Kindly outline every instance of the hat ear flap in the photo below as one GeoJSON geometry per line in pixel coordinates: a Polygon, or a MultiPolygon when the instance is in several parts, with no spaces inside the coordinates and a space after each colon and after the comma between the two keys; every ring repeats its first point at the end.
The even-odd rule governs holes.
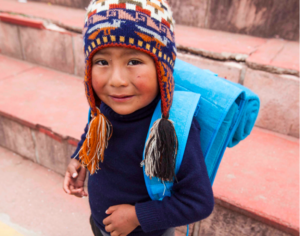
{"type": "Polygon", "coordinates": [[[174,87],[174,80],[172,70],[163,62],[158,62],[158,77],[161,95],[162,114],[162,118],[154,122],[153,126],[150,131],[149,137],[146,143],[145,157],[141,164],[142,166],[145,165],[145,171],[147,176],[151,177],[157,177],[164,181],[172,181],[175,177],[175,168],[176,158],[178,147],[178,142],[176,133],[175,128],[173,124],[169,119],[169,113],[172,103],[173,99],[174,87]]]}
{"type": "Polygon", "coordinates": [[[93,55],[92,53],[86,61],[85,76],[85,82],[84,80],[86,94],[89,104],[91,108],[92,119],[89,124],[89,128],[87,133],[86,138],[78,154],[79,156],[79,160],[83,166],[84,166],[89,170],[90,174],[94,174],[99,169],[99,161],[103,162],[104,158],[104,152],[108,145],[108,141],[112,135],[112,126],[109,120],[103,115],[98,107],[100,106],[101,100],[99,99],[92,86],[91,75],[91,70],[92,68],[91,59],[93,55]]]}

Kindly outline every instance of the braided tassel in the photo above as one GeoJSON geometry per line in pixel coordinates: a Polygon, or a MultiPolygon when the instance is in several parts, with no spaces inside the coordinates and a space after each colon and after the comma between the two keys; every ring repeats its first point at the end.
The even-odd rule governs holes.
{"type": "Polygon", "coordinates": [[[156,121],[151,129],[149,137],[146,143],[145,157],[143,161],[141,162],[141,166],[145,166],[145,174],[151,178],[153,177],[157,177],[163,181],[173,181],[173,178],[175,178],[175,168],[176,158],[178,146],[178,142],[174,126],[170,120],[162,118],[156,121]]]}
{"type": "Polygon", "coordinates": [[[108,119],[102,114],[97,107],[97,115],[93,117],[89,125],[89,129],[87,133],[86,138],[79,152],[79,159],[82,165],[86,167],[89,170],[90,174],[94,174],[99,169],[99,162],[103,163],[104,157],[104,152],[108,145],[108,141],[111,137],[112,133],[112,126],[108,119]]]}

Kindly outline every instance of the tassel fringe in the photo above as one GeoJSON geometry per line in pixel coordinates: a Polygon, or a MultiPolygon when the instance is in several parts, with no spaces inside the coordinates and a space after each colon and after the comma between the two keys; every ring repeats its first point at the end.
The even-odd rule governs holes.
{"type": "Polygon", "coordinates": [[[178,142],[175,130],[173,123],[169,120],[163,118],[156,121],[151,129],[149,137],[146,143],[145,158],[141,163],[141,166],[145,166],[145,174],[151,178],[153,177],[157,177],[163,181],[173,181],[173,178],[175,178],[175,168],[176,158],[178,147],[178,142]]]}
{"type": "Polygon", "coordinates": [[[89,125],[89,129],[87,133],[86,138],[79,152],[79,159],[82,165],[89,170],[90,174],[94,174],[99,169],[99,162],[103,163],[104,157],[104,152],[108,145],[108,141],[112,135],[112,126],[108,119],[102,114],[97,107],[97,115],[93,117],[89,125]]]}

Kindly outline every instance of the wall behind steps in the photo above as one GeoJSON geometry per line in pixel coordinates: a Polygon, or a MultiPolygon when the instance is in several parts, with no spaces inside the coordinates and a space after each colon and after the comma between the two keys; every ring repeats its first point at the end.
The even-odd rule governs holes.
{"type": "Polygon", "coordinates": [[[173,10],[176,23],[186,25],[230,32],[250,35],[268,38],[279,37],[285,39],[299,41],[299,0],[214,0],[186,0],[182,1],[174,0],[168,0],[173,10]]]}
{"type": "Polygon", "coordinates": [[[52,4],[65,6],[74,8],[78,8],[85,9],[83,8],[87,7],[91,0],[28,0],[30,1],[37,2],[41,2],[50,3],[52,4]]]}
{"type": "MultiPolygon", "coordinates": [[[[269,38],[277,37],[289,40],[298,41],[299,39],[299,0],[212,0],[168,0],[173,10],[176,23],[191,26],[231,32],[269,38]]],[[[53,4],[62,5],[70,7],[83,9],[88,6],[90,0],[32,0],[30,1],[43,2],[49,2],[53,4]]]]}

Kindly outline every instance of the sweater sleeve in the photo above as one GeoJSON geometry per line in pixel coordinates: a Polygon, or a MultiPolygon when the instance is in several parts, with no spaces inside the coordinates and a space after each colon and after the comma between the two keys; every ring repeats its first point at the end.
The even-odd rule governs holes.
{"type": "Polygon", "coordinates": [[[214,208],[214,199],[211,184],[208,175],[200,143],[200,125],[194,117],[191,127],[181,166],[177,175],[178,182],[174,182],[171,197],[166,197],[161,201],[154,200],[141,203],[136,203],[135,207],[137,216],[143,231],[147,233],[151,231],[170,228],[184,225],[199,221],[209,216],[214,208]]]}
{"type": "Polygon", "coordinates": [[[86,138],[86,135],[88,131],[88,124],[87,124],[84,130],[84,132],[81,137],[81,140],[79,142],[75,151],[71,157],[72,159],[74,158],[78,160],[79,160],[79,156],[77,155],[83,144],[86,138]]]}

